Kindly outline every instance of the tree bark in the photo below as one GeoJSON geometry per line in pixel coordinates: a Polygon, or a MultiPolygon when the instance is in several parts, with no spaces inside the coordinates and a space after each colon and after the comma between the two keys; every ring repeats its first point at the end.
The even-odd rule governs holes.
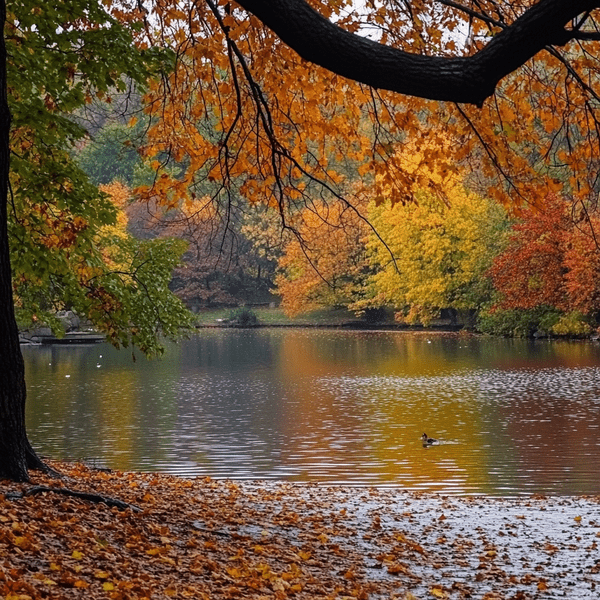
{"type": "MultiPolygon", "coordinates": [[[[20,481],[28,481],[28,466],[34,467],[42,465],[27,440],[25,425],[25,409],[26,389],[24,373],[24,363],[19,343],[18,329],[15,317],[13,301],[7,219],[8,215],[9,163],[10,154],[9,145],[10,115],[7,98],[6,59],[6,47],[3,35],[0,38],[0,367],[0,477],[20,481]]],[[[6,0],[0,0],[0,31],[4,31],[6,16],[6,0]]]]}
{"type": "Polygon", "coordinates": [[[484,48],[470,57],[438,57],[413,54],[387,46],[342,29],[319,14],[304,0],[236,0],[238,4],[253,14],[272,30],[289,46],[305,59],[338,74],[373,87],[424,98],[482,105],[485,99],[492,95],[499,81],[548,46],[565,44],[575,36],[565,27],[578,16],[600,6],[600,0],[540,0],[511,24],[494,36],[484,48]]]}

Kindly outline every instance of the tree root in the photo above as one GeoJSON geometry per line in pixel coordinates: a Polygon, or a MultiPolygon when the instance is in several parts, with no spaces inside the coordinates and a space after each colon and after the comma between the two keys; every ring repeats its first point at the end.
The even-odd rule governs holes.
{"type": "Polygon", "coordinates": [[[51,477],[59,479],[68,479],[67,477],[49,466],[38,456],[28,440],[27,440],[25,449],[27,465],[28,469],[39,471],[51,477]]]}
{"type": "Polygon", "coordinates": [[[135,512],[142,512],[141,508],[135,505],[127,503],[118,499],[113,498],[101,495],[73,490],[66,488],[51,487],[43,486],[34,486],[21,493],[13,493],[5,495],[9,499],[16,499],[48,492],[74,497],[96,503],[103,503],[110,507],[115,507],[121,510],[131,509],[135,512]]]}

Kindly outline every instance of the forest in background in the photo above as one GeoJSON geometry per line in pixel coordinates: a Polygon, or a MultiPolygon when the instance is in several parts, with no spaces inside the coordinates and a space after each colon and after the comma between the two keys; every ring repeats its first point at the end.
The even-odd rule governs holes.
{"type": "MultiPolygon", "coordinates": [[[[582,12],[552,47],[507,71],[495,89],[457,104],[398,94],[356,83],[302,58],[258,19],[234,4],[178,2],[98,4],[90,0],[72,0],[55,9],[35,0],[11,5],[7,18],[9,103],[13,115],[10,231],[14,294],[20,325],[46,323],[60,329],[55,312],[73,308],[119,345],[136,344],[150,354],[159,350],[158,335],[174,336],[192,321],[184,308],[280,302],[290,316],[323,307],[343,307],[371,321],[392,309],[399,323],[430,324],[441,315],[480,331],[505,335],[590,335],[597,329],[599,315],[597,220],[600,166],[595,14],[582,12]],[[113,33],[110,49],[104,42],[109,28],[113,33]]],[[[383,45],[425,56],[471,57],[538,5],[479,2],[477,8],[437,1],[419,2],[416,9],[393,2],[367,3],[364,11],[351,10],[349,2],[315,3],[322,16],[349,32],[368,31],[383,45]]]]}
{"type": "Polygon", "coordinates": [[[284,229],[279,212],[260,203],[248,203],[238,190],[224,217],[209,201],[201,210],[188,211],[182,206],[168,207],[136,197],[134,190],[141,185],[151,186],[156,172],[144,162],[137,148],[146,143],[142,121],[132,121],[113,104],[96,103],[76,117],[87,124],[90,137],[73,152],[76,161],[91,180],[118,208],[121,227],[137,239],[175,238],[186,242],[186,250],[169,286],[191,311],[220,307],[280,305],[290,317],[326,308],[345,308],[371,324],[388,318],[391,310],[397,323],[429,325],[440,320],[488,333],[513,336],[550,335],[586,336],[596,332],[600,312],[599,255],[595,239],[598,220],[587,215],[574,215],[572,203],[558,195],[549,196],[541,206],[533,205],[516,212],[476,191],[472,173],[459,165],[446,173],[427,166],[427,148],[411,146],[397,158],[407,172],[420,172],[421,182],[410,202],[399,202],[391,194],[379,199],[361,184],[360,164],[346,164],[343,172],[349,201],[337,199],[319,200],[292,215],[290,227],[284,229]]]}

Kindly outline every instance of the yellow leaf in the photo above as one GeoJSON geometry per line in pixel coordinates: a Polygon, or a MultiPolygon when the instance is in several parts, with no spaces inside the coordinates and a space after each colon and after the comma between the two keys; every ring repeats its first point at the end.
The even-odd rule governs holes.
{"type": "Polygon", "coordinates": [[[107,579],[111,576],[110,575],[108,572],[104,571],[97,571],[94,575],[95,578],[100,579],[107,579]]]}
{"type": "Polygon", "coordinates": [[[229,567],[225,570],[227,570],[227,572],[231,577],[236,578],[242,577],[242,573],[240,569],[236,567],[229,567]]]}
{"type": "Polygon", "coordinates": [[[74,550],[71,556],[75,559],[77,560],[81,560],[84,556],[85,555],[81,552],[77,550],[74,550]]]}
{"type": "Polygon", "coordinates": [[[579,523],[580,521],[581,523],[582,517],[580,516],[576,516],[574,519],[575,521],[579,523]]]}
{"type": "Polygon", "coordinates": [[[104,582],[102,586],[105,592],[106,591],[111,591],[115,589],[115,587],[113,583],[107,581],[105,582],[104,582]]]}

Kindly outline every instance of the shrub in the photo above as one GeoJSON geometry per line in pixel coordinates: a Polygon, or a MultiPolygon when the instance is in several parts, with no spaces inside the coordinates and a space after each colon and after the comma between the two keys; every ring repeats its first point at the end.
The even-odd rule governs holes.
{"type": "Polygon", "coordinates": [[[540,307],[533,309],[510,309],[482,310],[478,317],[477,328],[480,332],[495,335],[510,337],[532,337],[536,332],[543,331],[547,332],[551,331],[560,318],[560,313],[551,307],[540,307]]]}
{"type": "Polygon", "coordinates": [[[238,326],[245,327],[249,327],[257,325],[258,319],[256,315],[252,310],[247,307],[241,307],[231,311],[228,319],[230,323],[238,326]]]}
{"type": "Polygon", "coordinates": [[[593,328],[583,314],[577,311],[575,311],[562,315],[551,328],[552,333],[557,335],[579,337],[589,335],[593,330],[593,328]]]}

